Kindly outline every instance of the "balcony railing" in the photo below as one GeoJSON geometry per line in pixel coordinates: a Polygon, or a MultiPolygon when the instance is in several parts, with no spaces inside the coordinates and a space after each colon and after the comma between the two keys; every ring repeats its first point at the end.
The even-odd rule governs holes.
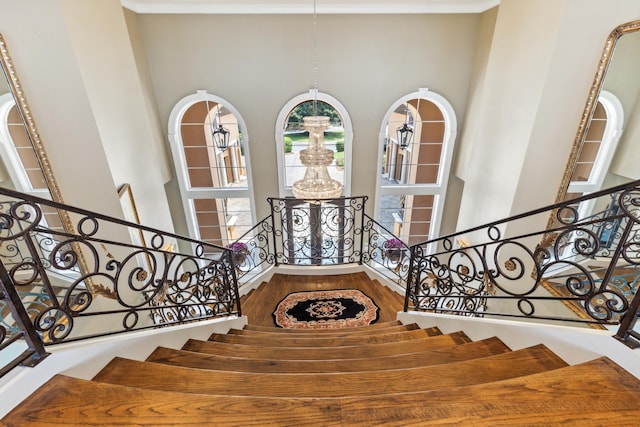
{"type": "Polygon", "coordinates": [[[364,212],[368,197],[350,197],[331,200],[304,201],[292,198],[268,198],[272,213],[244,235],[232,245],[236,250],[234,261],[240,286],[252,281],[255,276],[269,267],[282,265],[293,266],[324,266],[354,264],[366,264],[404,289],[409,267],[409,247],[364,212]]]}

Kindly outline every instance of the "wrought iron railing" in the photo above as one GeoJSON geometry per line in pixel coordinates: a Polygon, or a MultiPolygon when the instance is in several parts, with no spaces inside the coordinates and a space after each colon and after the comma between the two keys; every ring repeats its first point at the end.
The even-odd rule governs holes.
{"type": "Polygon", "coordinates": [[[640,266],[640,182],[634,182],[474,228],[411,246],[411,263],[405,310],[415,310],[483,317],[513,317],[588,324],[621,325],[617,336],[622,339],[630,339],[629,332],[633,316],[626,313],[637,313],[639,296],[635,289],[629,289],[628,283],[613,279],[640,266]],[[596,215],[580,219],[576,205],[595,202],[596,206],[609,203],[609,207],[596,215]],[[556,218],[551,228],[544,226],[550,214],[556,218]],[[537,231],[531,231],[531,224],[542,224],[537,231]]]}
{"type": "Polygon", "coordinates": [[[250,283],[256,276],[275,264],[275,256],[271,251],[273,236],[272,219],[271,215],[261,221],[237,240],[228,246],[232,250],[232,254],[231,258],[235,269],[239,286],[250,283]]]}
{"type": "Polygon", "coordinates": [[[410,262],[410,248],[391,232],[372,218],[365,214],[365,223],[363,231],[364,239],[363,252],[363,262],[383,275],[389,280],[404,289],[405,288],[408,275],[410,262]]]}
{"type": "Polygon", "coordinates": [[[45,356],[44,345],[241,313],[238,287],[274,265],[320,266],[358,263],[367,265],[407,290],[405,310],[429,311],[479,317],[516,317],[602,325],[620,325],[617,337],[627,343],[640,342],[640,333],[636,331],[640,300],[637,290],[640,250],[639,222],[640,184],[632,183],[409,247],[365,213],[366,196],[317,201],[268,198],[273,213],[228,247],[221,247],[0,188],[0,281],[3,288],[0,303],[6,302],[0,332],[0,350],[23,339],[26,349],[17,360],[27,364],[45,356]],[[609,205],[598,214],[580,219],[577,208],[582,202],[599,203],[609,205]],[[555,223],[531,232],[531,223],[545,224],[550,213],[554,213],[555,223]],[[64,216],[65,221],[54,221],[55,215],[64,216]],[[17,311],[10,307],[18,301],[17,311]]]}
{"type": "Polygon", "coordinates": [[[235,251],[233,257],[240,287],[250,282],[253,278],[270,267],[280,265],[319,266],[353,264],[366,264],[402,288],[405,287],[409,264],[409,247],[376,221],[365,213],[366,197],[350,197],[331,200],[320,200],[306,201],[290,198],[268,198],[272,213],[228,247],[235,251]]]}
{"type": "Polygon", "coordinates": [[[356,263],[361,263],[362,235],[366,197],[351,197],[332,200],[314,201],[304,201],[293,198],[268,198],[272,210],[273,233],[274,237],[272,249],[275,256],[275,265],[334,265],[356,263]]]}
{"type": "Polygon", "coordinates": [[[33,337],[47,345],[216,317],[241,314],[236,279],[231,250],[92,212],[30,196],[7,189],[0,190],[0,265],[6,274],[0,278],[4,290],[2,296],[3,323],[0,327],[0,345],[14,342],[27,328],[35,331],[33,337]],[[20,312],[9,312],[17,300],[20,312]],[[56,215],[66,218],[65,222],[54,219],[56,215]]]}

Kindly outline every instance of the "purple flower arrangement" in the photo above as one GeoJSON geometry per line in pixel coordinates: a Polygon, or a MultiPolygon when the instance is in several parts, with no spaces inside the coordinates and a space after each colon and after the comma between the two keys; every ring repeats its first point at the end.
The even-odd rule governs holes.
{"type": "Polygon", "coordinates": [[[386,249],[401,249],[405,248],[405,244],[400,240],[396,238],[392,238],[383,243],[383,247],[386,249]]]}
{"type": "Polygon", "coordinates": [[[234,253],[238,253],[247,252],[247,246],[245,243],[237,241],[227,245],[227,248],[231,249],[234,253]]]}

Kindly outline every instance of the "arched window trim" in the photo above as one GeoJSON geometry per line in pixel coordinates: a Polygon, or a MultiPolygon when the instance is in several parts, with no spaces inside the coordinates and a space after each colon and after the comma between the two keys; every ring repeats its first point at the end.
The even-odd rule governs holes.
{"type": "Polygon", "coordinates": [[[178,182],[189,233],[193,238],[200,238],[193,200],[203,198],[248,198],[250,202],[252,223],[256,223],[255,205],[249,149],[249,136],[244,119],[235,107],[223,98],[210,94],[205,90],[199,90],[194,94],[189,95],[179,100],[171,111],[168,122],[168,136],[176,170],[176,177],[178,182]],[[182,119],[188,108],[201,101],[211,101],[224,106],[238,119],[238,124],[241,129],[245,153],[245,162],[247,173],[247,188],[190,188],[189,182],[180,129],[182,119]]]}
{"type": "Polygon", "coordinates": [[[0,96],[0,147],[7,171],[18,190],[27,193],[36,193],[32,187],[18,155],[9,130],[9,114],[11,110],[15,105],[15,101],[11,94],[9,93],[0,96]]]}
{"type": "Polygon", "coordinates": [[[591,175],[589,181],[582,182],[576,181],[569,184],[568,192],[573,193],[590,193],[600,190],[604,182],[623,130],[624,118],[624,112],[622,104],[616,95],[606,90],[602,90],[598,97],[598,101],[603,107],[606,113],[607,121],[603,135],[601,145],[596,157],[591,175]]]}
{"type": "Polygon", "coordinates": [[[342,119],[345,133],[344,156],[343,195],[348,198],[351,194],[351,176],[353,129],[350,117],[346,109],[340,101],[328,94],[311,89],[308,93],[301,94],[295,97],[285,104],[281,110],[277,118],[275,128],[275,135],[277,154],[277,158],[279,189],[280,197],[294,196],[291,188],[286,188],[285,183],[284,134],[285,122],[289,114],[295,107],[303,102],[316,99],[330,105],[338,112],[342,119]]]}
{"type": "Polygon", "coordinates": [[[17,191],[19,191],[51,200],[51,194],[48,188],[40,188],[34,187],[25,169],[9,129],[9,116],[12,109],[16,107],[16,103],[11,93],[7,93],[0,96],[0,155],[4,160],[7,171],[17,191]]]}
{"type": "MultiPolygon", "coordinates": [[[[624,110],[621,102],[617,96],[607,90],[602,90],[599,95],[598,101],[603,107],[606,113],[607,121],[600,146],[593,166],[593,170],[588,181],[571,181],[568,186],[567,193],[587,194],[599,191],[602,187],[623,131],[624,117],[624,110]]],[[[591,215],[597,201],[593,199],[581,203],[578,208],[578,214],[581,219],[591,215]]]]}
{"type": "Polygon", "coordinates": [[[388,110],[382,121],[379,138],[378,170],[376,180],[376,193],[374,211],[379,216],[380,202],[380,196],[384,194],[405,195],[433,195],[437,196],[434,202],[434,211],[428,240],[438,237],[444,208],[445,199],[451,166],[453,153],[457,132],[457,120],[455,112],[448,100],[439,94],[426,88],[421,88],[416,91],[399,98],[388,110]],[[443,142],[443,153],[441,157],[441,162],[436,184],[404,184],[382,185],[382,167],[384,151],[384,141],[387,131],[387,125],[393,113],[403,104],[418,98],[431,102],[439,108],[443,115],[445,126],[443,142]]]}

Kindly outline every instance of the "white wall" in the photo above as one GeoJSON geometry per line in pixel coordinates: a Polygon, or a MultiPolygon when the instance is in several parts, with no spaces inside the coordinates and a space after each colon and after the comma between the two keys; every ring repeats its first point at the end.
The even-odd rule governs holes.
{"type": "Polygon", "coordinates": [[[480,114],[473,114],[480,109],[483,101],[488,64],[496,21],[499,7],[495,7],[481,14],[479,29],[476,51],[471,78],[467,105],[465,111],[465,120],[462,124],[459,139],[459,147],[457,151],[457,155],[452,169],[456,176],[464,180],[468,180],[468,171],[467,166],[471,161],[471,153],[480,123],[480,114]]]}
{"type": "Polygon", "coordinates": [[[460,230],[505,217],[510,214],[519,182],[518,178],[527,159],[527,152],[538,114],[541,94],[547,79],[553,51],[560,25],[560,18],[564,9],[564,1],[545,2],[545,7],[539,7],[540,1],[530,0],[506,1],[500,3],[484,80],[478,83],[483,85],[482,100],[474,111],[468,111],[476,124],[475,135],[469,135],[462,143],[470,153],[466,164],[458,167],[464,170],[465,182],[458,225],[460,230]]]}
{"type": "MultiPolygon", "coordinates": [[[[247,123],[258,219],[267,215],[266,197],[278,195],[275,143],[275,122],[281,108],[291,99],[313,87],[313,58],[312,15],[291,15],[138,15],[138,21],[142,42],[145,47],[161,120],[165,123],[173,105],[185,95],[204,89],[229,101],[239,110],[247,123]]],[[[375,190],[379,129],[385,113],[398,98],[421,87],[427,87],[445,96],[453,105],[459,118],[464,109],[476,41],[479,15],[318,15],[317,20],[318,44],[318,84],[320,90],[338,99],[348,110],[354,126],[352,195],[373,195],[375,190]]],[[[369,214],[374,207],[369,203],[369,214]]]]}
{"type": "Polygon", "coordinates": [[[105,153],[86,92],[82,84],[82,77],[78,68],[70,37],[66,30],[63,11],[58,1],[29,0],[25,2],[17,1],[4,2],[0,16],[0,28],[4,36],[49,157],[54,172],[66,203],[117,216],[121,215],[113,177],[109,169],[105,153]]]}
{"type": "Polygon", "coordinates": [[[41,134],[66,203],[120,218],[123,214],[116,189],[124,183],[130,183],[136,199],[141,222],[170,232],[173,228],[163,184],[166,178],[167,161],[156,155],[158,146],[165,148],[151,130],[151,123],[136,65],[120,0],[103,0],[97,3],[78,0],[28,0],[3,2],[0,18],[0,28],[6,40],[41,134]]]}
{"type": "MultiPolygon", "coordinates": [[[[640,12],[633,0],[615,0],[610,2],[567,0],[502,0],[499,9],[485,78],[483,82],[483,103],[468,113],[478,125],[473,139],[469,134],[462,142],[465,151],[471,143],[468,163],[458,165],[459,169],[465,169],[465,185],[458,224],[460,230],[549,204],[554,201],[570,149],[605,40],[610,31],[617,25],[640,17],[640,12]]],[[[545,226],[542,219],[533,226],[545,226]]]]}

